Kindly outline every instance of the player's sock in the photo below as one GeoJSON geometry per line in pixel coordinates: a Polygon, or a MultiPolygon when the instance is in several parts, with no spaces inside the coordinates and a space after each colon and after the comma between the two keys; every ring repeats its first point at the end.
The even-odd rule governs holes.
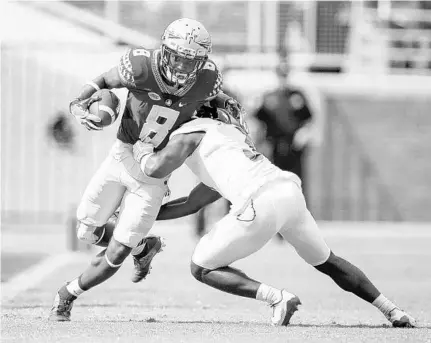
{"type": "Polygon", "coordinates": [[[77,278],[73,280],[65,287],[70,294],[76,297],[77,297],[82,294],[86,290],[82,289],[82,286],[80,282],[80,277],[77,278]]]}
{"type": "Polygon", "coordinates": [[[282,300],[282,291],[278,289],[268,285],[262,283],[259,287],[256,294],[256,299],[262,301],[266,302],[270,305],[276,304],[277,303],[282,300]]]}
{"type": "Polygon", "coordinates": [[[389,300],[382,294],[381,294],[372,302],[372,306],[373,305],[379,309],[384,315],[388,316],[391,311],[397,308],[397,306],[389,300]]]}
{"type": "Polygon", "coordinates": [[[67,286],[68,285],[63,285],[58,291],[59,296],[60,294],[61,299],[67,300],[71,300],[72,301],[76,299],[76,295],[75,297],[71,292],[68,291],[67,286]]]}

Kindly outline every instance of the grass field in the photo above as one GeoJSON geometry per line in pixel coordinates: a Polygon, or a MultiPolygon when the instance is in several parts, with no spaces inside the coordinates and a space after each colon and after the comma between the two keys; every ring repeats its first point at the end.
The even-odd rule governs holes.
{"type": "MultiPolygon", "coordinates": [[[[429,266],[431,258],[431,231],[428,225],[320,223],[326,238],[333,250],[361,267],[384,293],[413,315],[418,321],[420,329],[393,329],[375,308],[352,295],[343,292],[329,279],[304,263],[288,245],[272,241],[264,249],[247,259],[240,261],[235,265],[257,278],[278,287],[284,287],[301,298],[303,304],[287,328],[275,328],[269,325],[270,310],[263,303],[222,293],[196,282],[189,273],[189,259],[195,243],[190,226],[184,223],[175,225],[171,222],[156,225],[154,232],[165,236],[167,247],[154,261],[152,273],[139,285],[129,281],[133,263],[128,259],[122,269],[108,282],[82,295],[76,302],[72,314],[72,323],[51,323],[46,320],[55,292],[61,284],[77,275],[89,262],[92,254],[80,253],[72,255],[66,264],[55,269],[38,283],[28,280],[28,289],[5,301],[4,296],[13,284],[3,283],[1,325],[3,342],[261,342],[431,342],[431,270],[429,266]]],[[[17,239],[9,229],[3,233],[3,245],[10,248],[12,239],[17,239]]],[[[48,230],[43,235],[45,251],[51,242],[48,230]]],[[[11,262],[2,259],[3,267],[11,262]]]]}

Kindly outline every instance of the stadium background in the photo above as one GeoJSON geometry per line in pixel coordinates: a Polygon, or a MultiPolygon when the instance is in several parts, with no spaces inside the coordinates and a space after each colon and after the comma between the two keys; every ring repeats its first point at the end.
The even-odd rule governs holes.
{"type": "MultiPolygon", "coordinates": [[[[423,20],[430,10],[404,9],[386,8],[385,3],[376,1],[370,3],[329,1],[319,2],[260,2],[228,1],[218,2],[73,1],[69,2],[36,2],[13,4],[19,14],[6,32],[2,44],[2,223],[57,223],[66,217],[114,139],[116,126],[99,133],[89,133],[73,125],[76,146],[73,151],[61,149],[47,134],[49,125],[60,112],[67,113],[67,103],[76,93],[83,82],[116,63],[126,45],[157,46],[160,34],[168,23],[181,16],[198,17],[212,34],[214,45],[214,59],[223,67],[226,86],[238,93],[250,114],[259,103],[262,94],[276,86],[274,68],[280,61],[280,51],[289,48],[290,82],[306,89],[317,112],[317,127],[314,148],[309,159],[311,183],[309,205],[318,219],[335,220],[362,220],[429,221],[431,201],[428,195],[431,187],[430,139],[429,93],[431,62],[431,25],[423,20]],[[413,25],[394,25],[399,16],[399,22],[413,25]]],[[[171,183],[175,197],[176,187],[173,179],[171,183]]]]}
{"type": "MultiPolygon", "coordinates": [[[[429,112],[431,81],[431,27],[430,2],[422,1],[249,1],[182,1],[33,1],[3,3],[1,61],[1,193],[2,283],[45,257],[76,247],[72,238],[74,234],[70,219],[88,181],[105,156],[115,138],[117,124],[100,132],[88,132],[67,116],[69,102],[85,82],[117,63],[126,46],[156,47],[164,27],[179,16],[195,17],[204,23],[213,37],[214,59],[223,69],[226,86],[239,95],[248,112],[252,113],[264,93],[276,87],[275,67],[280,63],[288,63],[291,69],[288,81],[304,89],[316,111],[316,130],[309,160],[310,186],[309,208],[331,237],[333,228],[343,237],[342,229],[350,227],[365,231],[365,237],[355,231],[354,238],[368,245],[367,232],[374,231],[376,221],[387,223],[386,229],[401,228],[395,248],[388,247],[388,256],[404,248],[424,253],[426,241],[420,232],[413,242],[407,236],[428,227],[431,220],[431,181],[431,117],[429,112]],[[73,146],[61,145],[51,137],[52,123],[64,113],[72,125],[73,146]],[[281,57],[287,48],[290,54],[287,61],[281,57]]],[[[197,182],[185,167],[171,179],[172,198],[185,194],[197,182]]],[[[40,301],[35,292],[29,294],[36,308],[41,301],[47,308],[52,294],[43,295],[40,301]]],[[[400,252],[406,276],[413,275],[408,263],[418,265],[416,260],[407,258],[400,252]]],[[[419,293],[429,286],[414,277],[419,293]]],[[[191,227],[190,217],[180,224],[191,227]]],[[[354,245],[346,252],[356,252],[354,245]]],[[[59,285],[52,281],[52,291],[59,285]]]]}

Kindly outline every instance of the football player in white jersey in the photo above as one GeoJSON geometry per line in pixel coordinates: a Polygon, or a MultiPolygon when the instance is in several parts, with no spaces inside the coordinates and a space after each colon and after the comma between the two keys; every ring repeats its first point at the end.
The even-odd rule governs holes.
{"type": "Polygon", "coordinates": [[[191,262],[191,272],[196,279],[212,287],[236,295],[266,301],[273,309],[271,321],[273,325],[287,325],[300,303],[299,297],[283,289],[278,289],[252,279],[243,273],[229,266],[233,262],[246,257],[262,248],[276,233],[280,233],[295,249],[304,260],[321,272],[328,275],[343,289],[354,294],[377,307],[395,327],[414,327],[415,320],[385,297],[357,267],[332,252],[325,242],[314,219],[308,210],[302,192],[300,180],[295,174],[281,170],[257,152],[241,125],[231,124],[235,120],[222,110],[218,110],[220,121],[208,119],[197,119],[187,123],[171,134],[170,141],[163,150],[154,153],[151,146],[140,143],[134,145],[134,157],[146,175],[158,178],[166,177],[185,162],[190,169],[202,182],[187,197],[170,202],[163,206],[158,216],[159,220],[173,219],[191,214],[222,196],[232,203],[231,211],[214,226],[197,244],[191,262]]]}

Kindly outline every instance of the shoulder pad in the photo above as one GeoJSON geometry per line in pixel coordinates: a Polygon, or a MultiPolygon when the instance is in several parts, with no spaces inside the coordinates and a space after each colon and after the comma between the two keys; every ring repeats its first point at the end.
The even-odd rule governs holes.
{"type": "Polygon", "coordinates": [[[152,50],[148,50],[143,48],[133,48],[126,51],[121,58],[118,66],[118,70],[120,78],[124,86],[128,88],[136,88],[136,84],[140,81],[145,81],[148,75],[148,71],[150,67],[152,50]]]}
{"type": "Polygon", "coordinates": [[[217,66],[212,60],[207,60],[204,65],[199,76],[201,79],[202,84],[205,89],[205,94],[206,98],[211,98],[215,96],[220,92],[222,88],[223,80],[222,75],[217,66]]]}

